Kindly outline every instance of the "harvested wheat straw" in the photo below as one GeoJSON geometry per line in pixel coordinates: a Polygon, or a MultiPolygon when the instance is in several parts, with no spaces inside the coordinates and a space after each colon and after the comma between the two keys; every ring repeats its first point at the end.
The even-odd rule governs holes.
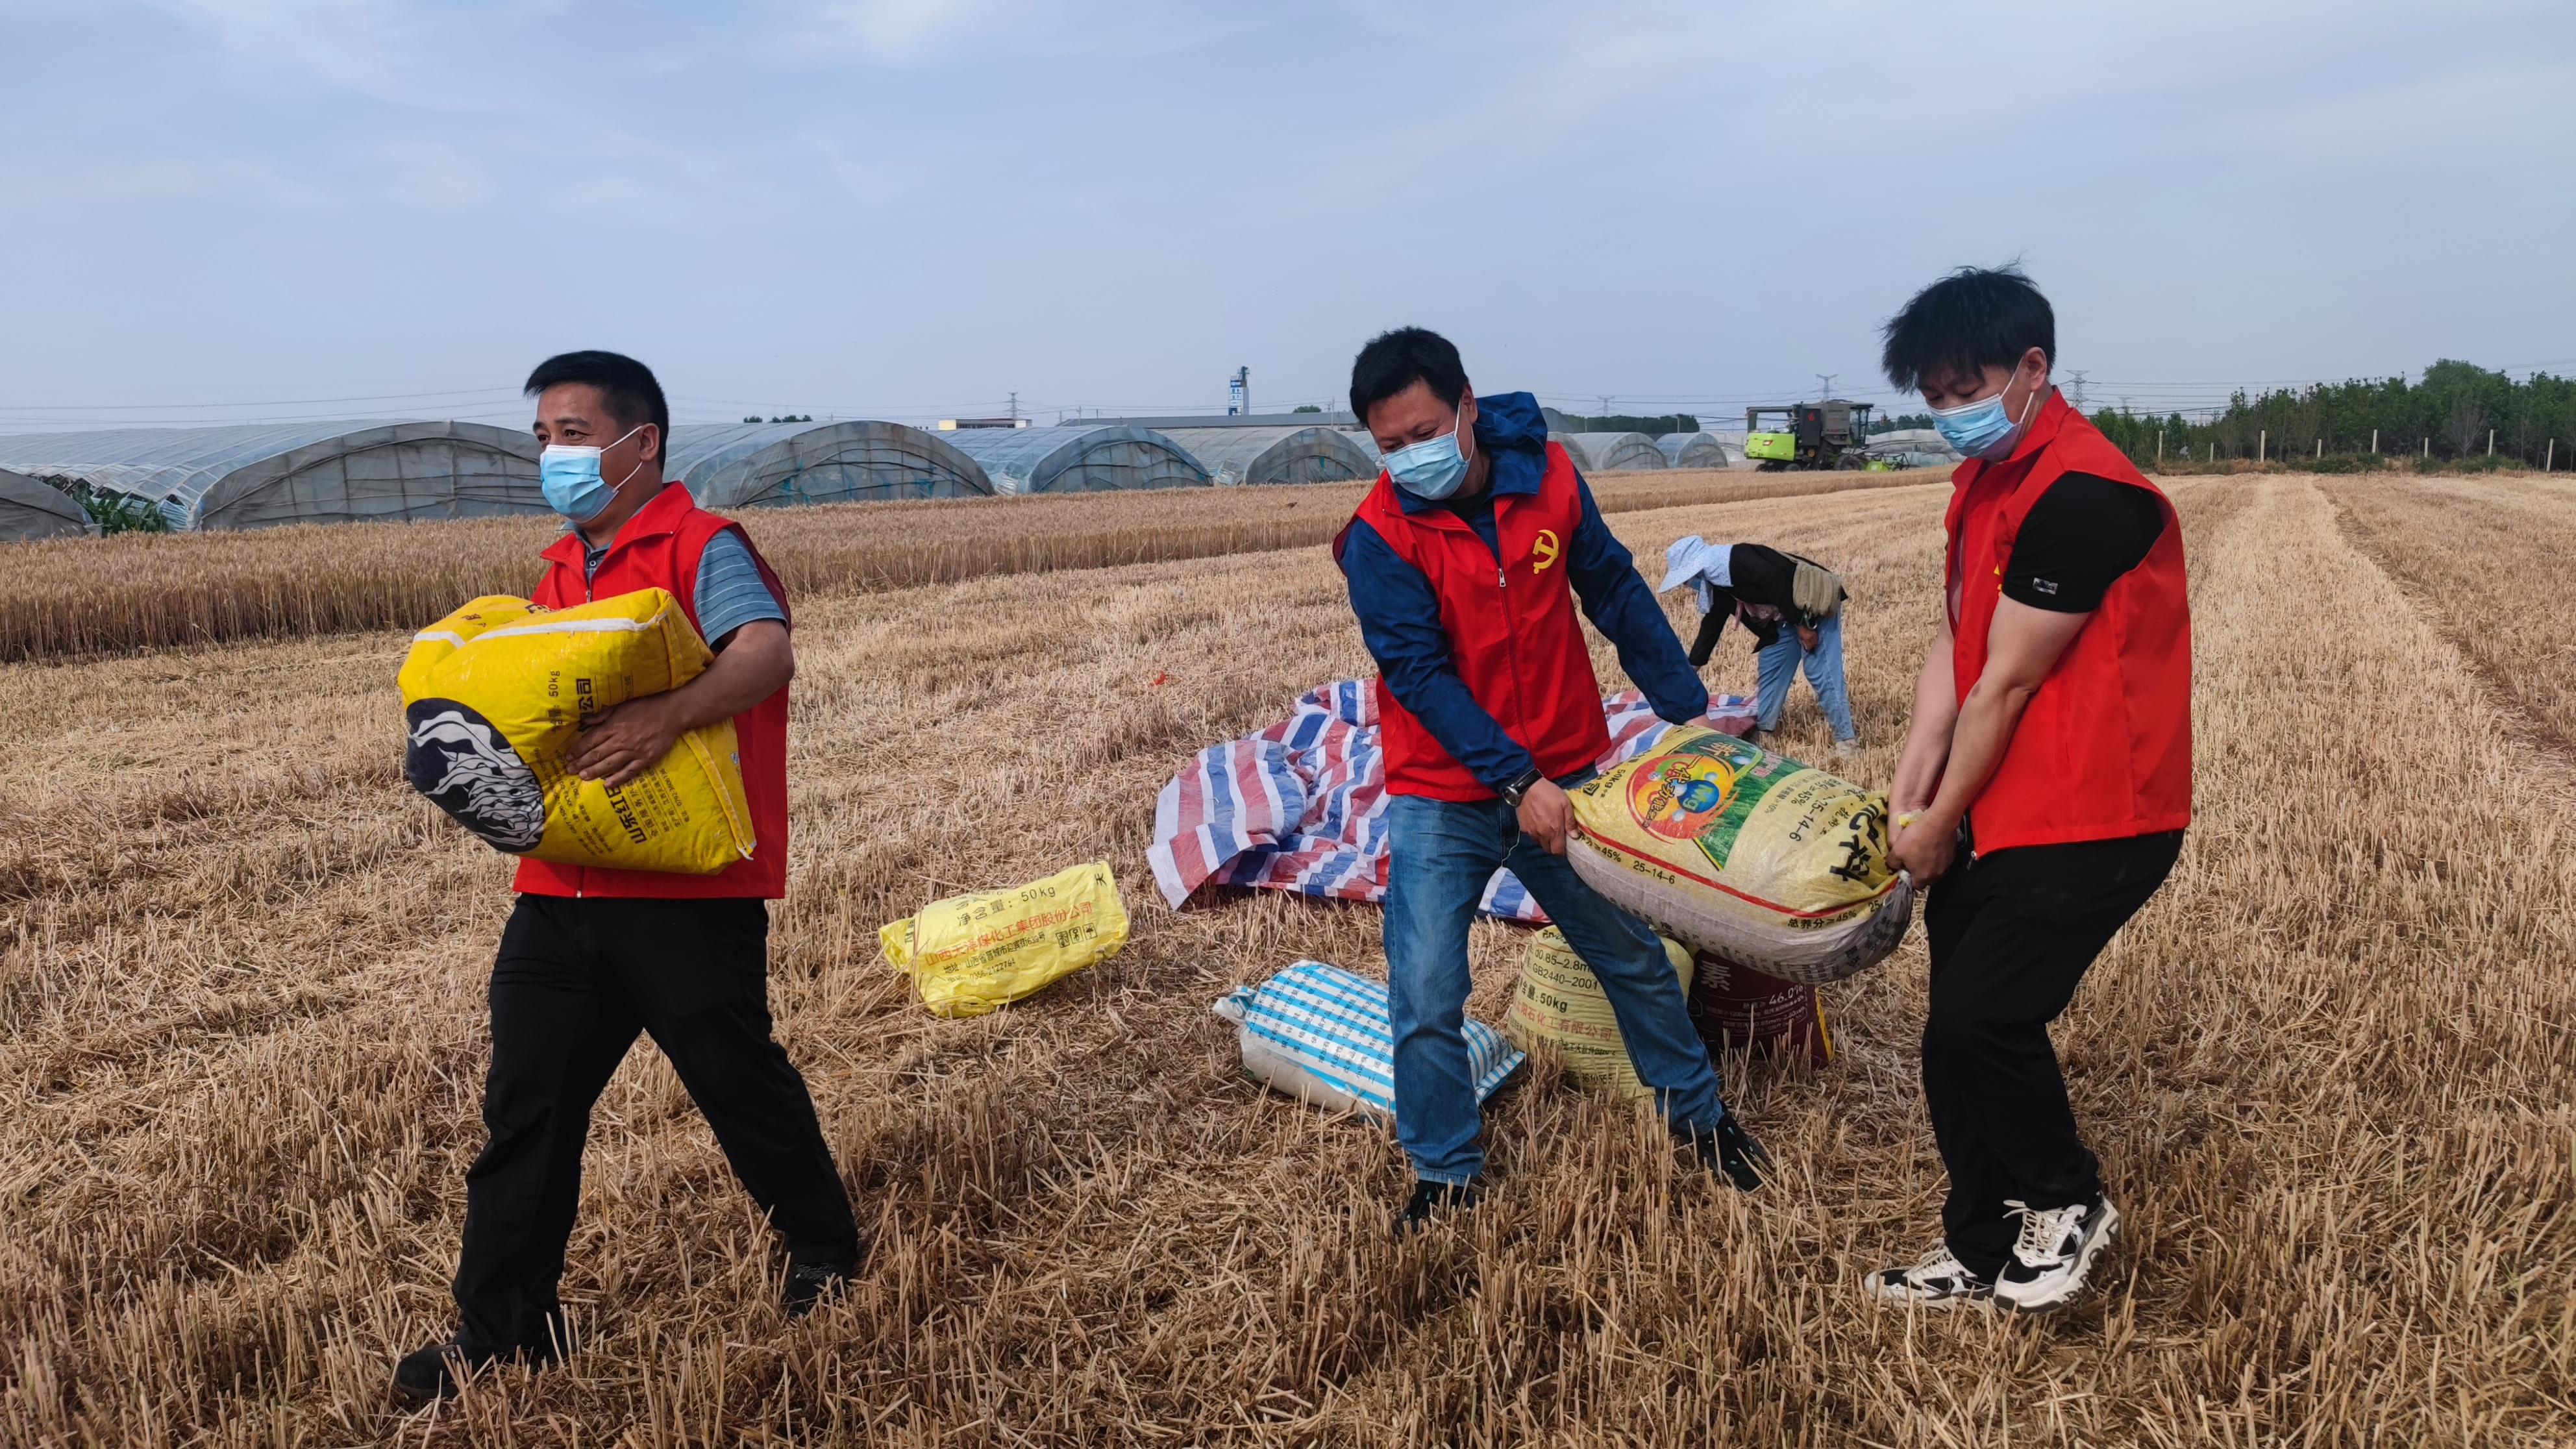
{"type": "MultiPolygon", "coordinates": [[[[2174,884],[2117,944],[2060,1030],[2078,1101],[2131,1226],[2091,1307],[2043,1322],[1867,1312],[1851,1279],[1928,1241],[1939,1184],[1911,1064],[1922,1004],[1920,947],[1831,995],[1846,1056],[1831,1070],[1731,1062],[1730,1095],[1779,1158],[1779,1181],[1757,1201],[1713,1190],[1621,1107],[1560,1090],[1546,1063],[1490,1113],[1497,1190],[1460,1231],[1396,1246],[1384,1226],[1406,1174],[1386,1138],[1264,1096],[1240,1080],[1213,998],[1304,954],[1378,970],[1377,914],[1262,894],[1175,915],[1140,891],[1127,952],[1023,1005],[971,1023],[927,1020],[873,955],[874,927],[933,896],[1103,855],[1139,883],[1155,789],[1193,748],[1276,718],[1297,689],[1365,666],[1337,574],[1320,548],[823,598],[799,612],[794,883],[776,918],[774,1004],[880,1248],[851,1301],[793,1329],[771,1308],[770,1247],[664,1062],[643,1048],[601,1101],[566,1289],[592,1344],[560,1370],[506,1375],[430,1425],[383,1408],[390,1357],[442,1329],[483,1056],[481,1002],[508,872],[401,787],[383,696],[333,683],[389,676],[401,641],[382,633],[0,672],[0,1343],[0,1443],[1180,1443],[2561,1444],[2576,1438],[2576,1116],[2569,1109],[2576,888],[2565,873],[2569,761],[2527,743],[2436,626],[2342,538],[2313,480],[2264,477],[2181,489],[2196,584],[2203,819],[2174,884]],[[211,755],[207,740],[272,739],[291,714],[305,743],[211,755]]],[[[1613,523],[1644,559],[1683,532],[1762,538],[1827,561],[1851,580],[1850,681],[1870,747],[1853,773],[1883,781],[1936,604],[1939,488],[1628,513],[1613,523]]],[[[1527,936],[1489,923],[1476,929],[1477,1014],[1497,1021],[1527,936]]],[[[1828,742],[1803,693],[1788,719],[1793,752],[1828,742]]],[[[1711,685],[1748,693],[1752,655],[1730,644],[1711,685]]]]}

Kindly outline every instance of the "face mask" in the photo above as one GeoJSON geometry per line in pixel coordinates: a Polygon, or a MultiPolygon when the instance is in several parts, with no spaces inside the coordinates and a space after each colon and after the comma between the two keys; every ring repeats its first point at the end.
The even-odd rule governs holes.
{"type": "MultiPolygon", "coordinates": [[[[541,450],[540,475],[542,493],[552,509],[577,526],[598,517],[614,500],[618,490],[640,470],[641,459],[617,485],[611,486],[602,479],[600,460],[605,449],[600,447],[550,444],[541,450]]],[[[641,424],[607,446],[613,447],[640,431],[641,424]]]]}
{"type": "Polygon", "coordinates": [[[1385,454],[1384,465],[1394,482],[1408,493],[1426,501],[1440,501],[1454,494],[1465,478],[1468,468],[1468,457],[1460,451],[1460,436],[1464,432],[1462,399],[1458,427],[1451,432],[1385,454]]]}
{"type": "Polygon", "coordinates": [[[1933,408],[1930,413],[1939,432],[1950,446],[1965,458],[1991,461],[2008,456],[2039,395],[2035,389],[2025,407],[2022,422],[2017,422],[2006,412],[2001,389],[1995,396],[1947,410],[1933,408]]]}

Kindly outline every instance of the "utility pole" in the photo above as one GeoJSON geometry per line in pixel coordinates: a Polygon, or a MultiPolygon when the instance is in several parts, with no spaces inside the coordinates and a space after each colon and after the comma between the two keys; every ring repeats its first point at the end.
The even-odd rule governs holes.
{"type": "Polygon", "coordinates": [[[2085,388],[2087,381],[2087,371],[2071,369],[2068,372],[2072,405],[2079,413],[2084,411],[2086,406],[2085,388]]]}
{"type": "Polygon", "coordinates": [[[1016,390],[1009,393],[1009,399],[1007,416],[1016,423],[1017,415],[1016,390]]]}
{"type": "MultiPolygon", "coordinates": [[[[1599,395],[1599,402],[1598,426],[1603,430],[1608,430],[1607,426],[1611,411],[1612,398],[1608,395],[1599,395]]],[[[1593,425],[1587,425],[1586,432],[1594,430],[1593,425]]]]}
{"type": "Polygon", "coordinates": [[[1815,374],[1819,379],[1822,391],[1819,401],[1827,401],[1833,398],[1833,383],[1838,374],[1821,374],[1815,374]]]}

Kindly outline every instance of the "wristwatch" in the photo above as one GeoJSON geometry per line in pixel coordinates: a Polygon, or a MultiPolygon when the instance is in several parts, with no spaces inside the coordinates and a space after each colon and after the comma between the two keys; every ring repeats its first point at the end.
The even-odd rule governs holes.
{"type": "Polygon", "coordinates": [[[1502,787],[1498,793],[1503,802],[1515,810],[1519,808],[1527,792],[1544,778],[1539,769],[1531,768],[1502,787]]]}

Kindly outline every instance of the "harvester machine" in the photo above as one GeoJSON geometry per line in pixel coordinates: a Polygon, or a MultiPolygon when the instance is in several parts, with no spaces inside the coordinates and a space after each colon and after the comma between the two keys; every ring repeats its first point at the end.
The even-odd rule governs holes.
{"type": "Polygon", "coordinates": [[[1859,470],[1871,465],[1865,454],[1872,404],[1830,400],[1815,403],[1748,408],[1745,456],[1763,470],[1859,470]]]}

